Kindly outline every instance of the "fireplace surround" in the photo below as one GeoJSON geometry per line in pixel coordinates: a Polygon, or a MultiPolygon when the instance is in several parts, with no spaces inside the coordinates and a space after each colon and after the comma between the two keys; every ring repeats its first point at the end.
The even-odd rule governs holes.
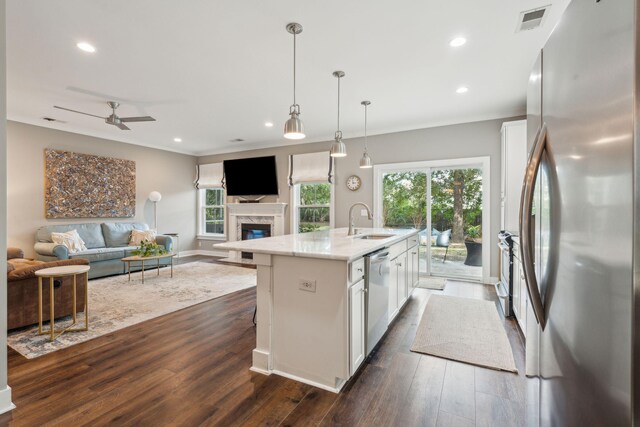
{"type": "MultiPolygon", "coordinates": [[[[263,229],[270,226],[269,236],[276,236],[284,234],[286,203],[230,203],[225,206],[229,216],[228,239],[230,241],[246,240],[246,236],[243,240],[243,224],[246,228],[263,229]]],[[[251,262],[251,259],[247,258],[242,253],[235,251],[229,251],[229,257],[224,260],[240,262],[251,262]]],[[[263,235],[259,237],[267,237],[263,235]]]]}

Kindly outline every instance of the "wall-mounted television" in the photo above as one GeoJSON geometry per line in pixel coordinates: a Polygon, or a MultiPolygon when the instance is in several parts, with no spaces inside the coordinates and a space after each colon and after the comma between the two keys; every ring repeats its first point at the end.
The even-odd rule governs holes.
{"type": "Polygon", "coordinates": [[[223,163],[227,195],[232,196],[253,196],[278,195],[278,187],[275,156],[267,156],[265,157],[259,157],[229,160],[225,160],[223,163]]]}

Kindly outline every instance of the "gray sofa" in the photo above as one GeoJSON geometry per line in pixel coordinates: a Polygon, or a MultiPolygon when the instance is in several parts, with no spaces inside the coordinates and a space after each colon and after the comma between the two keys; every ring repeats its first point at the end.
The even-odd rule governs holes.
{"type": "MultiPolygon", "coordinates": [[[[110,222],[112,223],[97,223],[71,224],[44,226],[37,230],[35,239],[36,243],[34,247],[37,259],[43,261],[51,261],[80,258],[87,259],[90,263],[91,268],[89,274],[89,278],[93,278],[126,273],[126,265],[120,260],[129,255],[138,247],[129,245],[131,230],[135,229],[142,230],[149,230],[148,225],[143,223],[110,222]],[[51,239],[51,232],[65,232],[75,229],[85,243],[87,250],[70,254],[65,246],[53,243],[51,239]]],[[[164,246],[168,251],[172,251],[172,240],[170,236],[159,235],[156,239],[157,243],[164,246]]],[[[161,264],[166,264],[170,262],[170,258],[160,259],[161,264]]],[[[140,270],[140,266],[132,264],[132,270],[140,270]]]]}

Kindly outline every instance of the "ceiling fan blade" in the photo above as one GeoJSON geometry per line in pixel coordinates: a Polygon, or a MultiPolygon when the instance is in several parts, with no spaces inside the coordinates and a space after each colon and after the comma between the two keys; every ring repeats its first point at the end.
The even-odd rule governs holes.
{"type": "Polygon", "coordinates": [[[72,112],[90,116],[100,118],[103,120],[107,118],[100,116],[96,115],[75,110],[70,109],[63,107],[58,106],[54,106],[54,108],[55,108],[72,112]]]}
{"type": "Polygon", "coordinates": [[[156,121],[156,119],[150,116],[141,116],[137,117],[124,117],[120,118],[121,122],[139,122],[156,121]]]}
{"type": "Polygon", "coordinates": [[[124,123],[120,123],[116,125],[116,126],[122,130],[130,130],[129,126],[128,128],[124,123]]]}

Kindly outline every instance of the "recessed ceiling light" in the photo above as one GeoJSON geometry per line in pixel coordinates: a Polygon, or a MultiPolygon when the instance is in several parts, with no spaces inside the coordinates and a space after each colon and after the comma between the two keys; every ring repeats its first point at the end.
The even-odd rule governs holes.
{"type": "Polygon", "coordinates": [[[78,44],[77,42],[77,47],[83,51],[90,53],[94,53],[96,50],[96,48],[92,45],[86,42],[79,42],[78,44]]]}
{"type": "Polygon", "coordinates": [[[461,94],[467,93],[469,89],[465,86],[460,86],[456,91],[456,93],[461,94]]]}
{"type": "Polygon", "coordinates": [[[174,142],[178,143],[182,142],[182,138],[177,137],[173,139],[174,142]]]}
{"type": "Polygon", "coordinates": [[[449,43],[451,47],[459,47],[463,45],[467,42],[466,38],[462,37],[457,37],[453,39],[449,43]]]}
{"type": "Polygon", "coordinates": [[[274,126],[275,125],[271,122],[265,122],[264,126],[265,124],[265,128],[266,127],[270,128],[274,126]]]}

